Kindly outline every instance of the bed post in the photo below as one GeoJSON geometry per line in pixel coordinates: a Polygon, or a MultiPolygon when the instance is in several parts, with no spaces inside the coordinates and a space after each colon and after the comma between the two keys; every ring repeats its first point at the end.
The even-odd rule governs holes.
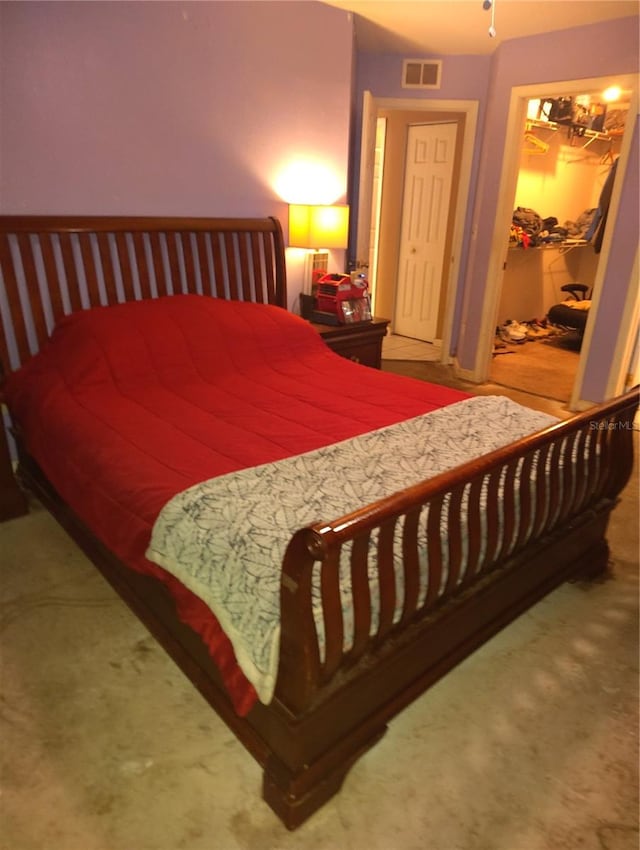
{"type": "MultiPolygon", "coordinates": [[[[0,522],[21,516],[28,512],[27,498],[18,484],[13,472],[6,431],[3,420],[0,423],[0,522]]],[[[0,412],[4,407],[0,406],[0,412]]]]}

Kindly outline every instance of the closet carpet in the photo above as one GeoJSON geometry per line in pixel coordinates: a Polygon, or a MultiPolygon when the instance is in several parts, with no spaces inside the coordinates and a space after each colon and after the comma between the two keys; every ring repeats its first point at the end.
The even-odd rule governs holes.
{"type": "MultiPolygon", "coordinates": [[[[520,374],[518,369],[504,370],[504,381],[497,382],[492,373],[491,380],[481,384],[472,383],[456,377],[452,367],[441,363],[430,362],[386,360],[382,359],[383,370],[463,390],[471,394],[484,395],[506,395],[519,403],[561,418],[567,418],[572,414],[567,405],[569,396],[555,398],[550,395],[545,395],[543,374],[540,369],[529,370],[531,390],[527,391],[520,386],[520,374]],[[509,381],[513,381],[513,386],[509,386],[509,381]]],[[[563,382],[567,384],[566,377],[563,382]]],[[[510,354],[505,359],[511,358],[510,354]]]]}
{"type": "Polygon", "coordinates": [[[521,403],[535,406],[559,416],[567,416],[566,403],[570,400],[579,360],[579,352],[574,335],[559,335],[548,340],[539,340],[516,344],[506,343],[492,359],[489,381],[481,386],[456,378],[451,367],[427,360],[415,360],[385,359],[384,347],[382,366],[384,370],[466,390],[471,393],[488,394],[507,388],[510,392],[522,394],[522,398],[514,398],[521,403]],[[532,399],[540,398],[540,402],[532,403],[532,399]]]}
{"type": "Polygon", "coordinates": [[[517,344],[506,344],[493,357],[490,374],[491,381],[506,387],[517,388],[526,392],[545,396],[565,403],[570,399],[578,366],[579,352],[575,335],[567,334],[554,337],[517,344]]]}

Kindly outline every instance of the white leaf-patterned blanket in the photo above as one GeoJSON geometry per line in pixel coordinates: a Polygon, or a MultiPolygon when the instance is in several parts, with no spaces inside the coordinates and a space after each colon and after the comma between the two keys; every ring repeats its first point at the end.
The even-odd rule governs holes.
{"type": "MultiPolygon", "coordinates": [[[[237,661],[264,704],[271,700],[276,679],[279,647],[280,569],[287,545],[296,530],[319,521],[333,519],[529,435],[557,421],[549,415],[523,407],[504,397],[488,396],[468,399],[421,416],[304,454],[211,479],[178,494],[163,508],[154,527],[146,557],[169,571],[209,606],[233,645],[237,661]]],[[[321,602],[316,600],[316,621],[321,640],[321,602]]]]}

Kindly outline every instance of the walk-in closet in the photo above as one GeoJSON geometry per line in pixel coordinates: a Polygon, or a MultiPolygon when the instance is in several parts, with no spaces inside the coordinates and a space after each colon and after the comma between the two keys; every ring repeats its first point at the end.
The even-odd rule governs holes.
{"type": "Polygon", "coordinates": [[[522,135],[520,165],[513,207],[514,212],[498,314],[491,374],[492,381],[568,401],[577,369],[588,304],[578,305],[577,300],[589,301],[596,275],[608,203],[628,111],[626,93],[613,91],[531,99],[528,103],[526,123],[522,135]],[[565,301],[573,306],[561,324],[550,321],[550,310],[565,301]],[[568,292],[563,286],[582,283],[581,291],[568,292]]]}

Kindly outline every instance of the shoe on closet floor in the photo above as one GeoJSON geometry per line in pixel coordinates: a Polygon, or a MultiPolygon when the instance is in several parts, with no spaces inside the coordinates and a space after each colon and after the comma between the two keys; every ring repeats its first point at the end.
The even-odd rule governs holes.
{"type": "Polygon", "coordinates": [[[514,320],[507,320],[499,329],[499,334],[502,339],[508,342],[519,343],[525,342],[527,338],[527,328],[514,320]]]}
{"type": "Polygon", "coordinates": [[[549,330],[541,325],[538,320],[533,319],[524,323],[526,330],[527,340],[537,340],[549,336],[550,334],[549,330]]]}

